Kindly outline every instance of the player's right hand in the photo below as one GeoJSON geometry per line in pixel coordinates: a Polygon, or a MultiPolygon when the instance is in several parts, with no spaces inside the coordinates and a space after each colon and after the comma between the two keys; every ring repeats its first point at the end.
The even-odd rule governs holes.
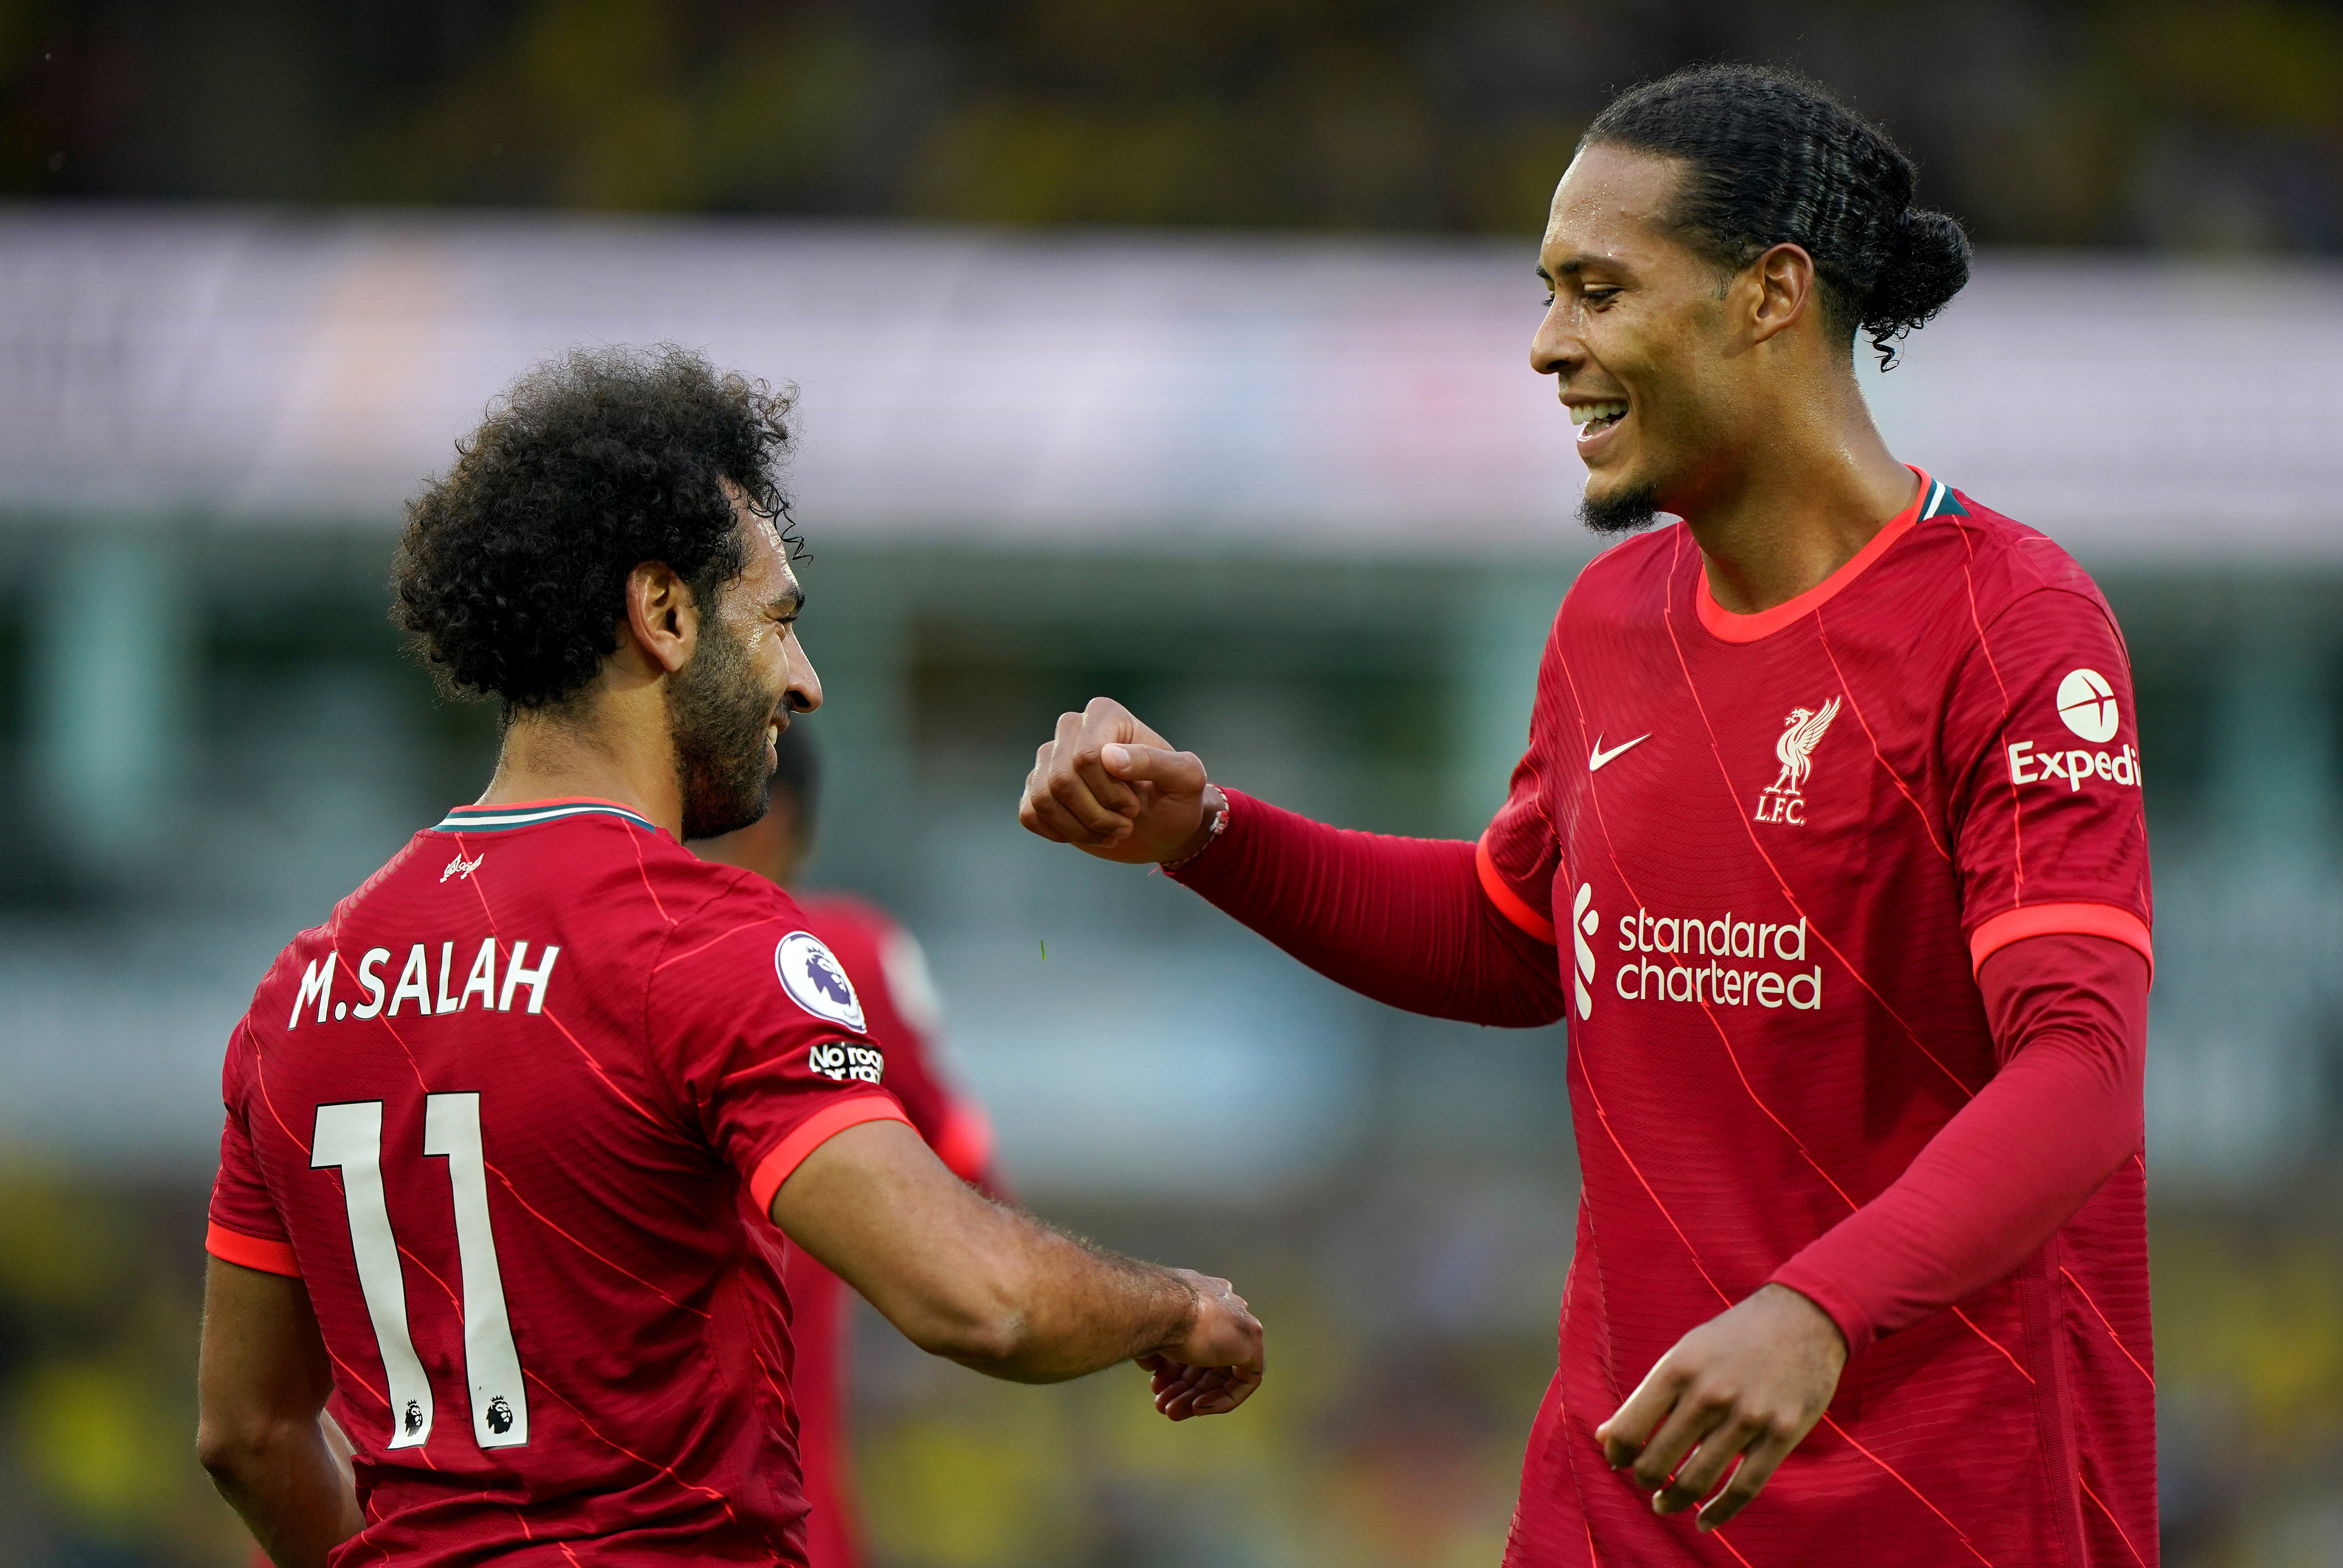
{"type": "Polygon", "coordinates": [[[1262,1384],[1265,1368],[1263,1330],[1228,1281],[1179,1269],[1174,1271],[1197,1292],[1197,1311],[1185,1334],[1174,1343],[1138,1359],[1138,1364],[1151,1372],[1153,1396],[1158,1411],[1174,1422],[1232,1412],[1262,1384]]]}
{"type": "Polygon", "coordinates": [[[1071,844],[1096,857],[1124,863],[1151,864],[1180,859],[1206,842],[1208,779],[1202,763],[1194,754],[1175,749],[1119,703],[1104,697],[1092,699],[1082,712],[1061,714],[1054,739],[1040,747],[1021,802],[1020,820],[1030,831],[1052,841],[1071,844]]]}

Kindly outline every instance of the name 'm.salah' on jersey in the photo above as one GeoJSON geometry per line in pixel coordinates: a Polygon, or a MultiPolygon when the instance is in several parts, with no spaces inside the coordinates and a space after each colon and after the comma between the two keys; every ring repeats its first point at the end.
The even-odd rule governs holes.
{"type": "Polygon", "coordinates": [[[851,981],[780,890],[760,877],[699,859],[633,811],[606,801],[567,799],[451,811],[280,955],[231,1038],[223,1078],[226,1118],[206,1249],[226,1261],[304,1280],[336,1372],[329,1410],[351,1439],[367,1529],[335,1552],[337,1568],[367,1563],[722,1561],[804,1563],[804,1513],[788,1373],[792,1357],[770,1198],[809,1152],[845,1127],[900,1119],[851,981]]]}
{"type": "Polygon", "coordinates": [[[1715,605],[1696,544],[1682,523],[1616,546],[1585,568],[1560,610],[1542,665],[1529,750],[1479,851],[1483,884],[1500,910],[1559,949],[1570,1028],[1569,1083],[1584,1182],[1557,1374],[1530,1442],[1509,1568],[1588,1564],[2051,1564],[2098,1568],[2152,1561],[2156,1547],[2154,1424],[2142,1162],[2135,1155],[2015,1274],[1872,1342],[1847,1363],[1834,1405],[1756,1501],[1715,1537],[1700,1537],[1604,1467],[1593,1432],[1681,1335],[1755,1292],[1801,1250],[1886,1188],[1998,1068],[1974,970],[2000,947],[2033,935],[2095,935],[2150,953],[2148,865],[2127,658],[2111,615],[2091,579],[2045,536],[1987,511],[1922,474],[1916,501],[1830,580],[1771,611],[1740,617],[1715,605]]]}

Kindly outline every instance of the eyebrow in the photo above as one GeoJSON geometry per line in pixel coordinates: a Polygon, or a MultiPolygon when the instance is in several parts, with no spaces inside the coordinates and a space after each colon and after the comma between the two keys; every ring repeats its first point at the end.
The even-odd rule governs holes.
{"type": "MultiPolygon", "coordinates": [[[[1601,264],[1609,259],[1582,253],[1558,264],[1556,270],[1563,274],[1575,276],[1591,264],[1601,264]]],[[[1554,273],[1541,261],[1534,269],[1536,276],[1542,281],[1551,284],[1554,280],[1554,273]]]]}

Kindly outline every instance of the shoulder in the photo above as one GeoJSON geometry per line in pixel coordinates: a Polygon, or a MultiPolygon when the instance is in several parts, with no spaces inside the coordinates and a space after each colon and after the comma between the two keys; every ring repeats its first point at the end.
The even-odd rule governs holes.
{"type": "Polygon", "coordinates": [[[857,946],[881,949],[901,930],[900,923],[878,905],[850,894],[823,890],[809,890],[794,898],[809,929],[834,947],[857,946]]]}
{"type": "Polygon", "coordinates": [[[729,935],[771,930],[774,936],[807,923],[798,905],[783,889],[759,874],[700,858],[662,838],[656,855],[646,855],[646,869],[660,895],[673,927],[666,945],[670,954],[682,954],[729,935]]]}
{"type": "Polygon", "coordinates": [[[1547,664],[1561,657],[1567,642],[1632,626],[1657,624],[1671,602],[1672,585],[1687,555],[1697,560],[1697,549],[1685,525],[1680,521],[1612,544],[1582,568],[1556,611],[1545,649],[1547,664]]]}
{"type": "Polygon", "coordinates": [[[1960,491],[1948,492],[1953,503],[1919,536],[1931,547],[1921,554],[1959,561],[1963,581],[1974,597],[1976,619],[1989,625],[2022,601],[2045,594],[2069,596],[2089,606],[2112,624],[2113,617],[2098,587],[2085,568],[2049,536],[1985,506],[1960,491]]]}

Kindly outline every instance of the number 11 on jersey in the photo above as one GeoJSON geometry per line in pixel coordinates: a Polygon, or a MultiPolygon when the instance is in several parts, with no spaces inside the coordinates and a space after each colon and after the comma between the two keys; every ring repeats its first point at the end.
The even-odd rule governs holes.
{"type": "MultiPolygon", "coordinates": [[[[524,1445],[528,1440],[528,1403],[511,1329],[488,1205],[478,1092],[432,1093],[427,1097],[422,1154],[447,1159],[461,1276],[466,1361],[475,1439],[483,1449],[524,1445]]],[[[386,1372],[391,1422],[388,1448],[421,1446],[431,1434],[434,1407],[432,1390],[412,1343],[399,1251],[390,1222],[381,1171],[383,1101],[372,1101],[320,1105],[317,1113],[310,1166],[341,1170],[356,1266],[386,1372]]]]}

